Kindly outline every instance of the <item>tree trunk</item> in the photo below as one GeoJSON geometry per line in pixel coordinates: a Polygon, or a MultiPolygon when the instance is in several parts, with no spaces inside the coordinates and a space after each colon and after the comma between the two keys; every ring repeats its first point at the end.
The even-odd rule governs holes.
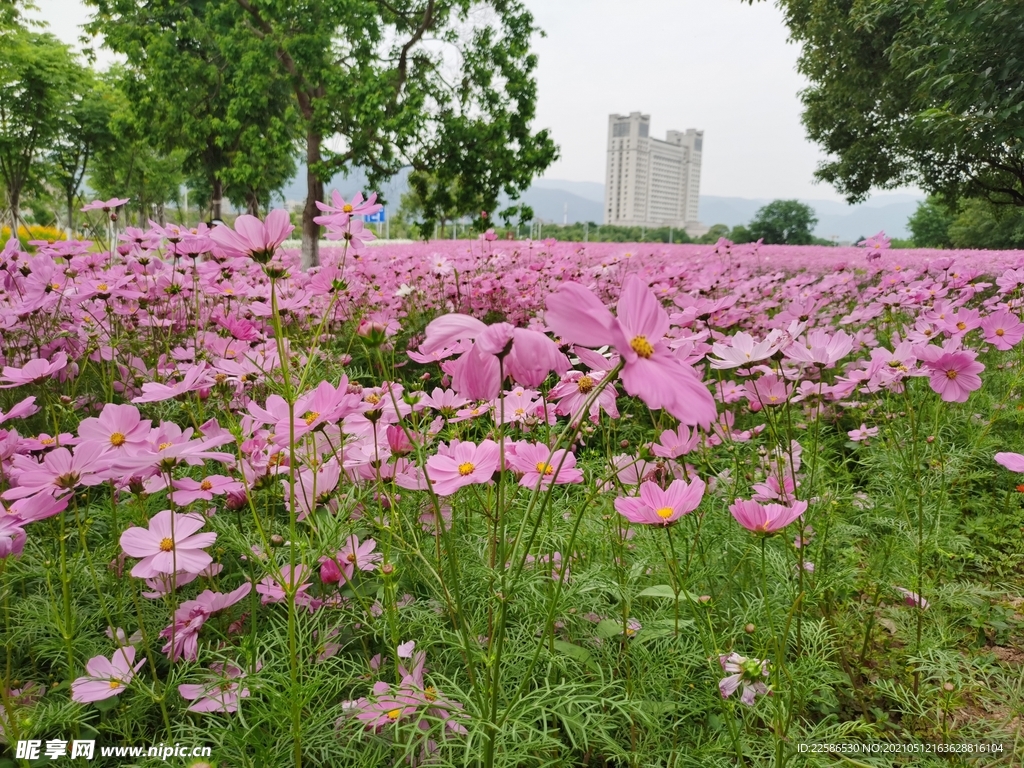
{"type": "Polygon", "coordinates": [[[223,192],[223,186],[221,180],[214,178],[212,182],[211,213],[211,221],[217,220],[221,220],[221,200],[223,192]]]}
{"type": "Polygon", "coordinates": [[[311,129],[307,134],[307,195],[303,212],[302,229],[301,266],[304,271],[320,265],[319,250],[320,227],[313,219],[320,214],[315,202],[323,199],[323,184],[313,170],[314,165],[320,161],[321,157],[320,152],[322,137],[311,129]]]}
{"type": "Polygon", "coordinates": [[[73,193],[67,197],[67,216],[66,229],[67,239],[70,240],[74,239],[74,195],[73,193]]]}
{"type": "Polygon", "coordinates": [[[253,192],[249,192],[246,196],[247,213],[255,217],[259,217],[259,213],[260,207],[257,193],[253,192]]]}

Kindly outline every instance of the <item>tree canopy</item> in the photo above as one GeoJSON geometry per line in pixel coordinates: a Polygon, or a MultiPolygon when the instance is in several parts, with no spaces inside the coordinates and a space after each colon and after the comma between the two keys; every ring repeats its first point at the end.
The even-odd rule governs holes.
{"type": "Polygon", "coordinates": [[[757,211],[754,218],[747,227],[747,232],[751,240],[762,239],[765,244],[779,244],[806,245],[814,242],[812,231],[818,220],[812,208],[796,200],[775,200],[757,211]]]}
{"type": "Polygon", "coordinates": [[[981,197],[999,204],[1024,205],[1024,55],[1024,4],[1002,0],[948,0],[940,3],[915,0],[778,0],[793,40],[802,46],[798,69],[811,83],[801,96],[805,108],[803,120],[810,138],[821,145],[830,156],[816,171],[817,178],[830,182],[852,202],[862,201],[874,187],[886,189],[913,183],[950,201],[965,197],[981,197]]]}
{"type": "MultiPolygon", "coordinates": [[[[536,98],[535,56],[530,49],[531,37],[539,31],[520,0],[373,0],[359,3],[342,0],[87,0],[97,11],[91,30],[104,33],[111,48],[125,54],[132,69],[147,73],[149,50],[138,40],[178,33],[182,19],[198,28],[190,44],[218,50],[236,49],[244,54],[265,85],[252,94],[241,93],[243,83],[224,84],[236,106],[281,85],[288,90],[299,126],[287,136],[304,144],[308,193],[303,214],[303,261],[306,266],[318,263],[317,200],[324,200],[324,180],[356,167],[366,170],[371,187],[391,177],[404,167],[429,174],[437,182],[420,190],[427,224],[440,218],[453,207],[479,206],[492,211],[501,192],[515,198],[558,154],[548,132],[531,130],[536,98]]],[[[178,80],[182,100],[190,102],[189,89],[209,92],[205,78],[178,80]]],[[[284,146],[284,123],[276,137],[265,131],[259,135],[269,148],[284,146]]],[[[279,114],[279,103],[264,107],[265,114],[279,114]]]]}
{"type": "Polygon", "coordinates": [[[60,140],[62,132],[74,111],[70,104],[79,91],[84,76],[82,68],[66,45],[49,34],[33,32],[15,23],[17,18],[12,15],[10,25],[0,29],[0,179],[6,191],[6,212],[15,230],[20,220],[20,211],[23,192],[40,181],[43,164],[39,162],[42,151],[60,140]]]}

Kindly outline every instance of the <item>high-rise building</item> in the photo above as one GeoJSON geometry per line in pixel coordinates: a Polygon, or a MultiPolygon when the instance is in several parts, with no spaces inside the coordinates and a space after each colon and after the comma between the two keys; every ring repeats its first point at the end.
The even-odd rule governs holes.
{"type": "Polygon", "coordinates": [[[669,130],[664,141],[649,136],[650,115],[633,112],[626,116],[615,114],[609,115],[604,223],[624,226],[673,227],[684,229],[690,236],[699,236],[708,230],[698,220],[699,188],[703,132],[692,128],[683,131],[669,130]]]}

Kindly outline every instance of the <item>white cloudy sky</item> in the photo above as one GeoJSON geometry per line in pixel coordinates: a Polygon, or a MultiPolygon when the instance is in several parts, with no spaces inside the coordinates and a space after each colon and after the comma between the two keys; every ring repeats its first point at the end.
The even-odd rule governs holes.
{"type": "MultiPolygon", "coordinates": [[[[694,127],[705,131],[701,194],[755,198],[792,197],[841,200],[830,186],[813,183],[812,174],[823,153],[806,139],[800,120],[798,93],[805,83],[795,70],[798,48],[789,42],[780,11],[767,1],[751,6],[737,0],[525,0],[547,36],[537,40],[539,93],[536,126],[550,128],[562,156],[545,174],[546,178],[602,182],[604,174],[607,115],[642,110],[651,115],[652,135],[663,136],[666,130],[694,127]]],[[[76,40],[89,13],[82,0],[36,0],[41,16],[49,22],[54,33],[68,42],[76,40]]]]}

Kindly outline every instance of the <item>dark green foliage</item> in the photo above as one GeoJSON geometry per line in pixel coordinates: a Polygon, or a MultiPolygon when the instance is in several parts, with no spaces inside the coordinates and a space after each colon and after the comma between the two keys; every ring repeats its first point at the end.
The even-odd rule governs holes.
{"type": "Polygon", "coordinates": [[[793,40],[802,46],[798,69],[811,83],[801,96],[805,108],[803,119],[809,136],[830,155],[815,173],[818,178],[830,182],[852,202],[864,200],[873,188],[894,188],[912,183],[950,199],[981,196],[995,202],[1024,206],[1024,59],[1015,53],[1024,47],[1024,5],[997,0],[951,0],[945,3],[910,0],[780,0],[793,40]]]}
{"type": "Polygon", "coordinates": [[[954,216],[940,198],[933,195],[919,204],[917,209],[908,221],[908,226],[912,234],[914,246],[924,248],[943,248],[951,246],[950,231],[954,216]]]}
{"type": "Polygon", "coordinates": [[[810,207],[796,200],[776,200],[758,210],[754,218],[747,227],[748,235],[751,240],[763,239],[766,244],[808,245],[814,242],[812,231],[818,219],[810,207]]]}
{"type": "Polygon", "coordinates": [[[6,192],[5,217],[16,226],[19,222],[23,193],[43,181],[44,164],[39,162],[39,153],[62,141],[70,128],[76,109],[74,101],[81,92],[85,76],[82,68],[69,49],[52,35],[33,32],[14,23],[16,16],[0,16],[0,180],[6,192]],[[3,22],[4,17],[10,22],[9,26],[3,22]]]}

